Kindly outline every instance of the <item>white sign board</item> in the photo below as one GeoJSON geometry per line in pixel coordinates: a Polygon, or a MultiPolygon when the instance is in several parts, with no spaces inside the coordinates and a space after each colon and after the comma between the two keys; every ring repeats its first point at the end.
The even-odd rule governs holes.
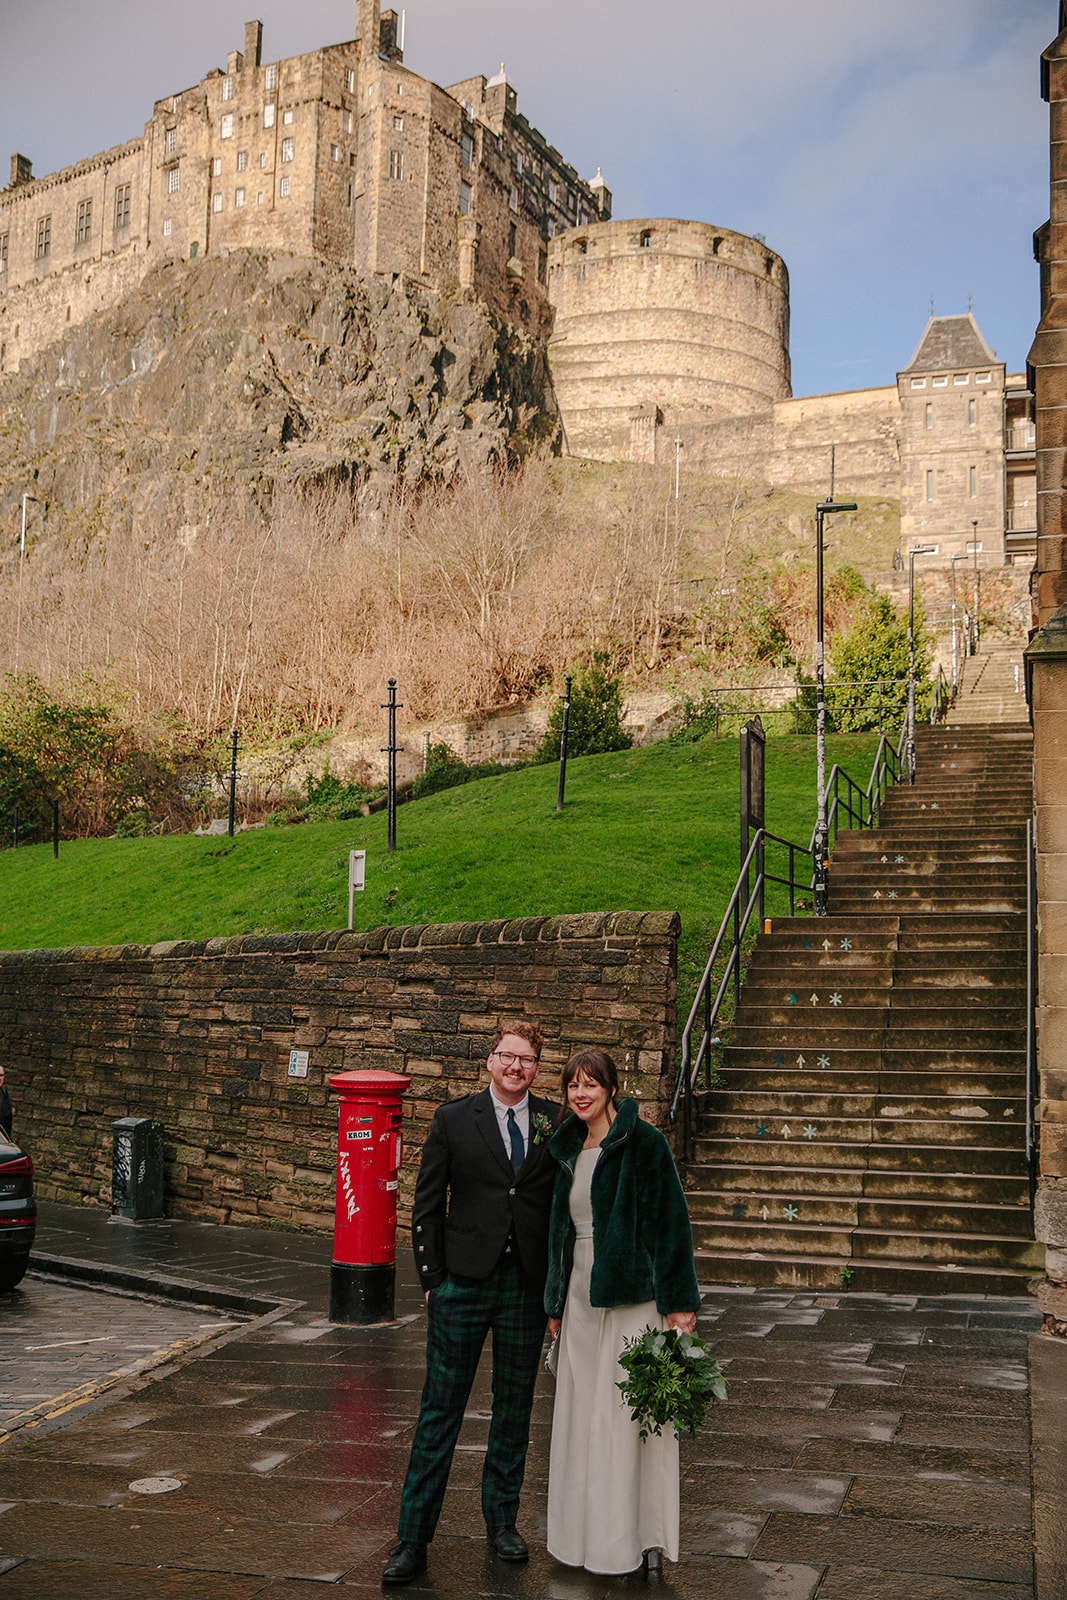
{"type": "Polygon", "coordinates": [[[288,1076],[295,1078],[306,1078],[308,1074],[309,1058],[309,1052],[305,1050],[292,1050],[289,1057],[288,1076]]]}
{"type": "Polygon", "coordinates": [[[353,928],[354,901],[354,894],[358,891],[362,892],[365,887],[365,871],[366,851],[352,849],[349,856],[349,890],[348,923],[349,930],[353,928]]]}

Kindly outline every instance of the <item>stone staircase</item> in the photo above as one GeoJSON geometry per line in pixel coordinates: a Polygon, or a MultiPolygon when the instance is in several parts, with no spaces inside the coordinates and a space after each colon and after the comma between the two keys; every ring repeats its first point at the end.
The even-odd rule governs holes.
{"type": "Polygon", "coordinates": [[[955,725],[965,726],[1007,723],[1025,720],[1027,715],[1023,669],[1023,652],[1026,641],[1021,637],[1010,639],[998,634],[983,636],[975,656],[964,658],[960,675],[961,685],[950,718],[955,725]]]}
{"type": "Polygon", "coordinates": [[[1025,1135],[1026,926],[1025,824],[1032,805],[1031,737],[1028,725],[966,726],[954,723],[918,734],[916,785],[889,792],[877,831],[840,833],[832,859],[828,917],[775,920],[757,940],[721,1064],[721,1086],[703,1098],[688,1179],[699,1275],[706,1281],[899,1291],[1015,1294],[1041,1269],[1042,1251],[1033,1241],[1025,1135]]]}

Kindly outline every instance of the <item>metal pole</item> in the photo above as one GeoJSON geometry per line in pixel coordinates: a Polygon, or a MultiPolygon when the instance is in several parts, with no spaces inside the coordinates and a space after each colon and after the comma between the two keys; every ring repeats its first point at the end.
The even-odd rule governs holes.
{"type": "Polygon", "coordinates": [[[952,585],[952,694],[954,699],[958,691],[959,679],[959,654],[957,646],[957,606],[955,576],[955,565],[957,561],[966,560],[966,553],[950,557],[950,565],[952,585]]]}
{"type": "Polygon", "coordinates": [[[23,587],[23,568],[26,538],[26,508],[28,502],[38,503],[35,497],[27,493],[22,496],[21,533],[18,575],[17,608],[15,652],[15,676],[19,674],[20,660],[21,619],[23,587]]]}
{"type": "Polygon", "coordinates": [[[976,650],[980,634],[978,609],[979,605],[979,582],[977,557],[978,551],[977,531],[978,523],[977,519],[972,519],[972,525],[973,533],[972,544],[974,568],[974,620],[973,624],[974,642],[974,650],[976,650]]]}
{"type": "Polygon", "coordinates": [[[567,749],[571,695],[572,678],[569,674],[565,679],[565,691],[563,703],[563,719],[561,732],[559,769],[556,810],[560,813],[563,809],[566,769],[567,749]]]}
{"type": "Polygon", "coordinates": [[[53,802],[53,858],[58,860],[59,854],[59,801],[57,797],[53,802]]]}
{"type": "Polygon", "coordinates": [[[229,794],[228,829],[228,837],[233,838],[235,830],[235,809],[237,769],[238,732],[235,727],[232,732],[231,760],[229,794]]]}
{"type": "Polygon", "coordinates": [[[396,698],[396,679],[392,677],[388,680],[388,722],[387,813],[388,835],[387,849],[391,854],[396,848],[396,752],[395,721],[397,705],[396,698]]]}
{"type": "Polygon", "coordinates": [[[909,549],[909,615],[907,636],[908,652],[908,689],[906,755],[906,781],[912,785],[915,780],[915,685],[914,662],[914,560],[917,555],[933,553],[933,546],[916,546],[909,549]]]}
{"type": "Polygon", "coordinates": [[[816,506],[816,658],[817,814],[813,886],[814,913],[823,916],[826,912],[827,889],[826,872],[827,835],[825,772],[824,626],[823,609],[823,541],[824,509],[822,505],[816,506]]]}

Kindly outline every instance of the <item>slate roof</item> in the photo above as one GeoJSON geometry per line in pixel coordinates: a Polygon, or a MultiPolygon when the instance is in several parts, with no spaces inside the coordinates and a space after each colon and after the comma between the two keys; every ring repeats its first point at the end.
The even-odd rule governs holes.
{"type": "Polygon", "coordinates": [[[996,356],[987,344],[971,313],[957,316],[931,316],[911,360],[902,372],[935,371],[995,364],[996,356]]]}

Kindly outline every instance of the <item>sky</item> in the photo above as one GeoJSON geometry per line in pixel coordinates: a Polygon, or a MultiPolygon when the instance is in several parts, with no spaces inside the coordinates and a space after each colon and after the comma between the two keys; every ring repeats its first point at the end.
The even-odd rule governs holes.
{"type": "MultiPolygon", "coordinates": [[[[763,236],[790,270],[793,393],[800,395],[890,383],[913,354],[930,312],[957,314],[970,309],[1008,371],[1022,370],[1040,311],[1031,234],[1048,216],[1048,108],[1039,97],[1039,56],[1057,32],[1058,0],[614,0],[410,0],[406,7],[405,65],[442,85],[506,66],[522,111],[586,178],[602,167],[618,218],[684,217],[763,236]]],[[[0,179],[14,151],[27,155],[38,177],[141,133],[155,99],[190,87],[242,45],[244,22],[257,13],[264,25],[265,62],[354,36],[355,0],[64,0],[0,0],[0,179]]]]}

